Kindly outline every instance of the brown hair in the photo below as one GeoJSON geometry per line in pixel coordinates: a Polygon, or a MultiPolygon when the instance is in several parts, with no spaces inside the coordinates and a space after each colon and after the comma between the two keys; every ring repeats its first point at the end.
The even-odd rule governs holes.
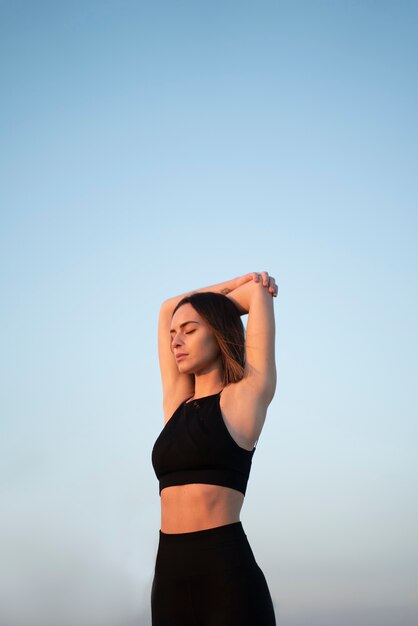
{"type": "Polygon", "coordinates": [[[232,301],[223,294],[211,292],[200,292],[184,297],[175,307],[173,314],[184,304],[189,303],[204,320],[214,335],[220,349],[223,372],[223,386],[237,382],[244,377],[245,355],[245,340],[244,327],[238,310],[232,301]]]}

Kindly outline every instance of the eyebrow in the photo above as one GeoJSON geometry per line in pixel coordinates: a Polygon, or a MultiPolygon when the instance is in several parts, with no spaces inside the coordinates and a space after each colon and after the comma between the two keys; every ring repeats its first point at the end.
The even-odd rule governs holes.
{"type": "MultiPolygon", "coordinates": [[[[179,327],[182,328],[187,325],[191,323],[198,324],[199,324],[199,322],[191,320],[190,321],[186,321],[182,323],[181,323],[179,327]]],[[[175,329],[170,329],[170,334],[174,333],[175,331],[175,329]]]]}

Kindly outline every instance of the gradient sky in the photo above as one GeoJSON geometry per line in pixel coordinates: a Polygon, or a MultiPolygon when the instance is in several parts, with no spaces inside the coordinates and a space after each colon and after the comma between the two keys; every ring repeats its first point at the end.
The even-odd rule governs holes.
{"type": "Polygon", "coordinates": [[[1,130],[0,173],[0,375],[1,411],[0,624],[19,626],[149,626],[149,596],[159,529],[158,485],[151,466],[151,448],[163,425],[156,345],[156,318],[162,299],[252,271],[267,269],[278,281],[280,296],[276,299],[278,388],[259,442],[241,518],[256,557],[269,582],[280,626],[414,626],[418,623],[417,380],[417,311],[418,3],[406,0],[208,1],[191,0],[54,2],[0,1],[1,130]]]}

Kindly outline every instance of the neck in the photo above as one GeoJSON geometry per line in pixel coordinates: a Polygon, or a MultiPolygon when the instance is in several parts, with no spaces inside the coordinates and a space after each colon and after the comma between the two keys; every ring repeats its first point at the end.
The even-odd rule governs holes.
{"type": "Polygon", "coordinates": [[[207,373],[203,375],[195,375],[195,389],[193,397],[196,398],[208,396],[213,395],[217,393],[223,389],[223,383],[219,371],[212,371],[214,372],[207,373]]]}

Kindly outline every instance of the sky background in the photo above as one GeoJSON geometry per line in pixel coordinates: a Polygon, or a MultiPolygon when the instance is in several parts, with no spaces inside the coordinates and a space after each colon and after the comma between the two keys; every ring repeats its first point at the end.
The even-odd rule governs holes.
{"type": "Polygon", "coordinates": [[[415,626],[418,622],[417,320],[418,3],[405,0],[193,1],[189,0],[53,2],[0,0],[0,294],[0,509],[0,626],[150,626],[149,600],[160,521],[158,486],[151,464],[151,448],[163,425],[156,345],[157,316],[162,299],[253,271],[268,270],[280,286],[276,301],[278,386],[257,450],[241,519],[257,560],[269,582],[279,626],[415,626]]]}

